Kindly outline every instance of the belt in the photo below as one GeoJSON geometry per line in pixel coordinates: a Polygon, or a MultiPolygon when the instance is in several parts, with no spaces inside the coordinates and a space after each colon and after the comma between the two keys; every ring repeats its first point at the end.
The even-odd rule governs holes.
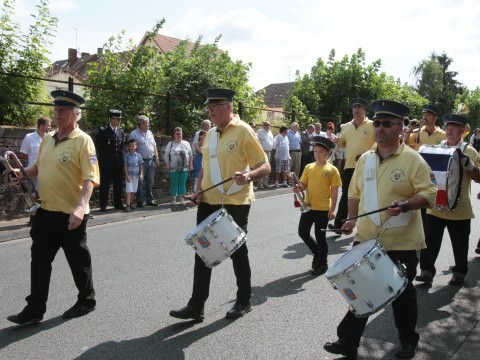
{"type": "Polygon", "coordinates": [[[290,152],[299,152],[302,150],[290,150],[290,152]]]}

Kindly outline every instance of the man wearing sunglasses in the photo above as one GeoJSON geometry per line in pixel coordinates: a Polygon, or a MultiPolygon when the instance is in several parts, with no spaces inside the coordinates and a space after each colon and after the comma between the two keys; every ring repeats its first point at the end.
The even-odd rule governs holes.
{"type": "MultiPolygon", "coordinates": [[[[355,98],[351,100],[351,104],[353,119],[349,122],[343,125],[340,136],[337,143],[340,149],[345,149],[345,165],[341,175],[342,179],[342,193],[338,207],[336,217],[333,224],[327,225],[331,229],[337,229],[341,228],[342,222],[346,217],[347,213],[348,193],[349,186],[358,158],[366,151],[372,147],[375,141],[374,132],[371,119],[370,121],[366,116],[368,109],[368,103],[365,99],[359,98],[355,98]]],[[[341,231],[336,231],[336,234],[340,235],[341,231]]]]}
{"type": "MultiPolygon", "coordinates": [[[[395,324],[398,330],[400,345],[395,357],[406,359],[414,357],[419,339],[416,329],[417,317],[417,301],[416,290],[412,283],[415,276],[418,262],[417,251],[426,247],[419,208],[432,207],[435,200],[437,188],[432,182],[430,176],[430,167],[416,151],[400,141],[400,136],[403,131],[403,119],[409,110],[407,106],[394,101],[378,100],[371,105],[375,113],[373,122],[376,144],[373,148],[362,155],[359,159],[352,178],[348,194],[348,218],[354,218],[360,214],[390,206],[387,210],[345,222],[342,226],[343,233],[350,234],[357,225],[357,230],[354,241],[354,245],[370,239],[377,239],[392,260],[404,264],[408,281],[406,288],[392,303],[395,324]]],[[[361,337],[369,317],[358,318],[349,310],[337,328],[338,341],[324,344],[324,349],[330,353],[341,354],[350,359],[355,359],[361,337]]]]}

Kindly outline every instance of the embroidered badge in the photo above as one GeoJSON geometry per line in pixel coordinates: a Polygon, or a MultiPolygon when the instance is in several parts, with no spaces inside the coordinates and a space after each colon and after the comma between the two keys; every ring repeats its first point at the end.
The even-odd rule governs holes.
{"type": "Polygon", "coordinates": [[[69,163],[72,159],[72,155],[70,153],[66,152],[65,152],[61,154],[59,158],[59,162],[63,165],[65,165],[69,163]]]}
{"type": "Polygon", "coordinates": [[[403,181],[405,177],[405,174],[403,170],[399,169],[396,169],[392,171],[390,177],[391,181],[395,183],[399,183],[403,181]]]}
{"type": "Polygon", "coordinates": [[[90,163],[91,165],[95,165],[97,162],[97,158],[96,154],[91,154],[90,157],[90,163]]]}
{"type": "Polygon", "coordinates": [[[232,140],[226,144],[226,147],[227,151],[231,153],[236,151],[238,146],[238,144],[236,140],[232,140]]]}

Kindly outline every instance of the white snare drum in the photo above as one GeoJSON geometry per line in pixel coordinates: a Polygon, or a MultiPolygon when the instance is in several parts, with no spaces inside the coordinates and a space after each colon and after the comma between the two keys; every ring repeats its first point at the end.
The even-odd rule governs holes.
{"type": "Polygon", "coordinates": [[[246,234],[235,222],[225,209],[221,208],[213,213],[205,219],[185,237],[186,243],[194,248],[197,254],[204,262],[207,267],[212,268],[219,264],[237,250],[246,240],[246,234]]]}
{"type": "Polygon", "coordinates": [[[460,149],[453,147],[448,147],[428,145],[423,145],[419,148],[419,152],[432,169],[435,179],[431,179],[436,183],[438,187],[436,199],[435,208],[443,210],[453,210],[457,205],[458,200],[460,196],[462,178],[463,176],[463,170],[459,158],[460,149]]]}
{"type": "Polygon", "coordinates": [[[407,279],[404,270],[394,263],[374,238],[361,243],[355,246],[336,260],[326,273],[326,277],[330,282],[334,288],[338,290],[350,306],[350,309],[356,317],[366,317],[376,312],[386,306],[401,294],[407,285],[407,279]]]}

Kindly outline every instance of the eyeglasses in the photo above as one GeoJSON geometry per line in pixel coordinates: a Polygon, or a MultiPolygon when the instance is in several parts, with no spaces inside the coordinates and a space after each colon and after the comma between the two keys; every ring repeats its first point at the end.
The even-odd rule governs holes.
{"type": "Polygon", "coordinates": [[[403,123],[399,122],[392,122],[388,120],[387,121],[383,121],[375,120],[373,123],[374,127],[378,128],[378,127],[382,126],[385,128],[390,128],[394,125],[400,125],[403,123]]]}

